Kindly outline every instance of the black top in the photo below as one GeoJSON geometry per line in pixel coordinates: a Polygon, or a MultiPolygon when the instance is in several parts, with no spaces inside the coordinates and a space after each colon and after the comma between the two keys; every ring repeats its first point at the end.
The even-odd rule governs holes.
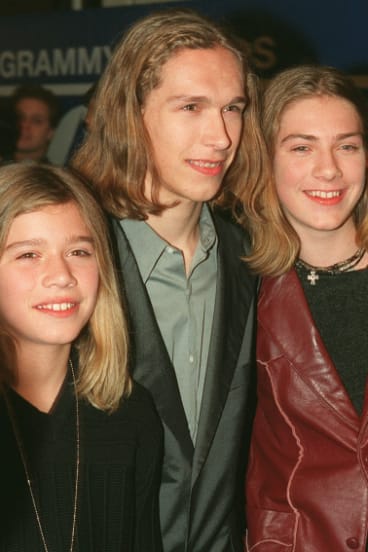
{"type": "MultiPolygon", "coordinates": [[[[148,393],[136,383],[131,396],[123,401],[119,409],[110,415],[80,400],[80,480],[75,549],[81,552],[154,552],[161,550],[161,540],[159,529],[157,494],[160,480],[162,435],[161,426],[148,393]]],[[[34,489],[49,552],[69,552],[72,524],[76,459],[75,412],[75,400],[71,381],[66,381],[51,412],[47,414],[41,412],[13,391],[9,391],[9,397],[14,408],[28,460],[34,489]]],[[[3,397],[0,400],[1,469],[0,474],[0,552],[42,551],[43,548],[23,468],[3,397]]]]}
{"type": "Polygon", "coordinates": [[[362,412],[368,368],[368,346],[367,331],[368,309],[368,269],[356,270],[339,273],[334,275],[318,272],[319,278],[313,286],[307,279],[308,270],[302,267],[298,267],[297,272],[301,281],[313,318],[328,352],[335,366],[353,404],[358,413],[362,412]]]}

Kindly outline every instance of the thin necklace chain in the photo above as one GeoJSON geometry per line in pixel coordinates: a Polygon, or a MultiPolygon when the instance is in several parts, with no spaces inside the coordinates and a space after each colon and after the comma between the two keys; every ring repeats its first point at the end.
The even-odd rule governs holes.
{"type": "MultiPolygon", "coordinates": [[[[24,447],[16,420],[14,409],[6,392],[4,395],[6,405],[19,451],[26,477],[28,487],[30,494],[35,515],[43,546],[45,552],[49,552],[43,528],[39,511],[32,486],[32,482],[28,466],[24,447]]],[[[79,410],[79,406],[74,368],[71,359],[68,360],[72,374],[75,398],[76,420],[76,460],[75,481],[74,490],[73,513],[72,523],[71,540],[69,551],[73,552],[75,537],[77,516],[78,494],[79,480],[80,458],[80,431],[79,410]]]]}

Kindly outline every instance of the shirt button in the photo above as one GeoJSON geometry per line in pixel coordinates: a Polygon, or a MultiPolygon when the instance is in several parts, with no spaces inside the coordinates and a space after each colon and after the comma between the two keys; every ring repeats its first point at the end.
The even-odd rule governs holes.
{"type": "Polygon", "coordinates": [[[174,248],[170,246],[167,246],[166,249],[167,252],[171,254],[174,253],[174,248]]]}
{"type": "Polygon", "coordinates": [[[193,355],[189,355],[189,362],[192,363],[194,362],[194,356],[193,355]]]}
{"type": "Polygon", "coordinates": [[[352,549],[357,549],[359,546],[359,541],[358,539],[354,537],[351,537],[346,540],[346,542],[347,546],[352,549]]]}

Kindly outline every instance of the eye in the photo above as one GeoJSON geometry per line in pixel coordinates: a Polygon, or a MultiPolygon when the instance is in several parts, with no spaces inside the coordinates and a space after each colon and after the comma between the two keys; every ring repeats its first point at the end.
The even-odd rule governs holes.
{"type": "Polygon", "coordinates": [[[196,111],[198,108],[197,104],[193,103],[189,104],[187,104],[181,108],[185,111],[196,111]]]}
{"type": "Polygon", "coordinates": [[[26,252],[17,256],[16,258],[21,260],[22,259],[33,259],[37,257],[37,254],[33,252],[26,252]]]}
{"type": "Polygon", "coordinates": [[[245,109],[245,107],[244,105],[236,104],[232,104],[227,106],[222,110],[225,112],[231,112],[243,114],[245,109]]]}
{"type": "Polygon", "coordinates": [[[32,122],[35,124],[41,125],[47,122],[46,121],[44,118],[40,117],[36,117],[32,119],[32,122]]]}
{"type": "Polygon", "coordinates": [[[298,153],[298,152],[303,153],[308,152],[310,148],[307,146],[303,145],[299,145],[292,148],[291,151],[294,151],[298,153]]]}
{"type": "Polygon", "coordinates": [[[360,146],[359,146],[355,144],[344,144],[340,146],[340,150],[341,149],[345,151],[356,151],[360,149],[360,146]]]}
{"type": "Polygon", "coordinates": [[[72,250],[69,255],[71,256],[80,257],[89,257],[93,254],[92,253],[90,250],[84,249],[74,249],[76,250],[72,250]]]}

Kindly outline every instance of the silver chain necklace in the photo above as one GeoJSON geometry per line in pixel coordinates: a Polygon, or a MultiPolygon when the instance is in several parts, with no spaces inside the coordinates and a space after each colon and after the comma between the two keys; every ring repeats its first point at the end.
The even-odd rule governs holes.
{"type": "MultiPolygon", "coordinates": [[[[45,552],[49,552],[43,527],[41,521],[41,517],[32,486],[32,482],[28,465],[24,446],[16,420],[15,412],[7,394],[5,391],[4,396],[7,409],[23,466],[36,520],[43,546],[45,552]]],[[[69,365],[72,373],[75,399],[76,421],[76,462],[75,477],[74,494],[71,539],[69,552],[73,552],[75,539],[77,514],[79,478],[80,460],[80,431],[79,406],[74,368],[71,360],[69,359],[69,365]]]]}
{"type": "Polygon", "coordinates": [[[311,285],[315,285],[319,278],[318,272],[327,274],[331,275],[335,275],[339,273],[346,272],[352,270],[361,260],[366,252],[365,248],[359,248],[352,256],[345,260],[326,267],[315,266],[308,263],[300,258],[296,259],[295,265],[297,269],[303,268],[308,271],[307,279],[311,285]]]}

